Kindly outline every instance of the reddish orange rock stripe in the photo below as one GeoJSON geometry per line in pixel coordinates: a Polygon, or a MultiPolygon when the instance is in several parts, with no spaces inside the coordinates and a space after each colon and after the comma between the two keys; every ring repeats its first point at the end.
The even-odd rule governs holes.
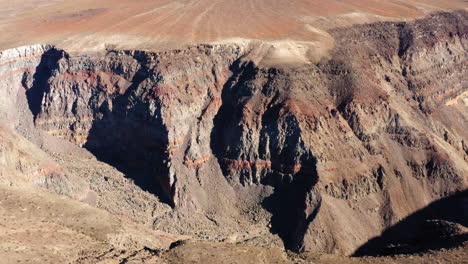
{"type": "Polygon", "coordinates": [[[0,60],[0,65],[1,65],[16,61],[21,60],[31,59],[40,57],[44,55],[44,53],[40,53],[38,54],[27,56],[21,56],[8,59],[1,61],[0,60]]]}
{"type": "Polygon", "coordinates": [[[36,170],[31,172],[25,173],[23,174],[28,178],[38,178],[44,176],[53,172],[56,172],[60,169],[56,167],[46,167],[44,168],[40,168],[36,170]]]}
{"type": "Polygon", "coordinates": [[[77,200],[81,200],[85,198],[86,198],[87,193],[91,190],[90,189],[88,185],[86,188],[85,188],[81,191],[77,193],[71,194],[72,198],[76,199],[77,200]]]}
{"type": "Polygon", "coordinates": [[[13,76],[17,74],[21,74],[27,72],[35,72],[35,68],[22,68],[17,70],[16,70],[3,75],[0,75],[0,79],[5,79],[9,77],[13,76]]]}
{"type": "Polygon", "coordinates": [[[60,76],[62,76],[66,78],[71,78],[75,77],[79,75],[83,75],[88,74],[86,75],[91,75],[99,73],[103,73],[109,75],[113,75],[121,77],[118,74],[111,72],[99,70],[81,70],[83,71],[69,72],[64,72],[59,75],[60,76]]]}
{"type": "Polygon", "coordinates": [[[197,159],[190,161],[187,157],[184,161],[185,164],[189,167],[193,167],[204,164],[205,163],[209,161],[211,157],[211,155],[208,155],[201,158],[197,159]]]}
{"type": "Polygon", "coordinates": [[[296,173],[303,169],[312,170],[316,171],[315,170],[314,168],[309,168],[305,167],[301,164],[286,164],[272,163],[271,161],[267,160],[263,160],[251,161],[241,160],[223,159],[223,163],[224,161],[230,169],[250,169],[254,168],[259,169],[271,169],[288,170],[293,172],[291,173],[296,173]]]}

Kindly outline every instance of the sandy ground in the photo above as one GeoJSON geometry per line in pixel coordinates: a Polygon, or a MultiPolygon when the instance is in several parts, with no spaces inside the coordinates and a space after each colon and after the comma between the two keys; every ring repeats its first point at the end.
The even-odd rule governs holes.
{"type": "Polygon", "coordinates": [[[141,226],[126,223],[125,219],[121,219],[103,210],[92,207],[87,204],[73,200],[67,197],[53,194],[37,188],[25,186],[8,186],[0,185],[0,263],[4,264],[17,263],[102,263],[120,263],[130,256],[135,255],[154,255],[153,250],[159,250],[167,248],[173,242],[182,238],[162,232],[148,230],[141,226]]]}
{"type": "MultiPolygon", "coordinates": [[[[363,264],[380,263],[384,264],[437,263],[453,263],[459,264],[468,263],[468,245],[453,249],[443,249],[439,251],[419,254],[376,258],[372,257],[360,258],[352,258],[326,254],[304,253],[299,255],[287,253],[276,248],[266,248],[245,244],[216,243],[192,240],[187,240],[166,251],[159,251],[148,248],[130,247],[126,250],[115,246],[115,237],[124,237],[135,230],[123,228],[121,221],[104,211],[59,195],[52,194],[36,188],[22,187],[0,186],[0,255],[1,263],[7,264],[20,263],[72,263],[76,264],[93,263],[109,264],[126,263],[205,263],[209,264],[234,263],[308,263],[327,264],[338,263],[363,264]]],[[[142,233],[141,236],[156,237],[150,233],[142,233]]]]}
{"type": "Polygon", "coordinates": [[[241,39],[269,41],[305,41],[318,46],[330,44],[326,29],[340,26],[386,20],[405,20],[423,16],[428,13],[436,11],[468,8],[466,1],[454,0],[410,0],[406,1],[392,0],[296,0],[289,1],[271,0],[141,0],[137,1],[125,0],[57,0],[53,1],[37,0],[18,1],[0,0],[0,31],[2,35],[0,45],[2,49],[35,43],[48,43],[61,45],[69,50],[84,50],[103,49],[107,44],[116,45],[121,48],[158,49],[172,48],[189,44],[234,39],[241,39]]]}
{"type": "MultiPolygon", "coordinates": [[[[95,190],[102,196],[100,203],[103,210],[92,207],[87,204],[72,200],[67,197],[50,193],[38,188],[20,185],[10,186],[0,185],[0,259],[5,263],[72,263],[76,264],[93,263],[109,264],[126,263],[163,263],[167,264],[184,263],[253,263],[306,263],[329,264],[338,263],[363,264],[380,263],[384,264],[437,263],[468,263],[468,241],[462,247],[415,254],[376,258],[374,257],[352,258],[328,254],[309,253],[295,254],[286,252],[275,247],[261,247],[251,243],[220,243],[192,240],[181,243],[173,249],[153,251],[142,246],[134,245],[130,241],[160,240],[161,233],[150,231],[144,223],[148,213],[154,212],[155,208],[147,208],[129,218],[143,221],[139,226],[127,217],[121,219],[118,209],[128,212],[132,211],[130,207],[138,208],[138,201],[149,201],[139,193],[132,190],[131,183],[123,182],[112,188],[96,181],[91,181],[96,186],[102,186],[95,190]],[[106,194],[106,191],[114,192],[114,201],[109,200],[113,194],[106,194]],[[125,204],[123,200],[131,200],[131,204],[125,204]]],[[[71,156],[64,156],[57,153],[54,157],[62,166],[66,165],[67,169],[82,176],[95,178],[108,177],[108,181],[117,183],[121,175],[112,170],[110,166],[93,161],[88,155],[80,155],[76,152],[71,156]],[[91,164],[92,170],[84,167],[91,164]]],[[[180,238],[168,234],[169,238],[165,245],[167,249],[170,243],[180,238]]],[[[182,236],[182,240],[189,239],[182,236]]]]}
{"type": "Polygon", "coordinates": [[[58,196],[30,188],[0,187],[0,255],[3,263],[66,263],[79,257],[86,252],[107,250],[109,246],[105,241],[108,233],[112,232],[120,225],[116,219],[112,219],[105,212],[71,200],[65,197],[58,196]]]}
{"type": "Polygon", "coordinates": [[[207,242],[191,241],[162,254],[161,259],[167,263],[183,263],[230,264],[234,263],[245,264],[269,263],[332,264],[342,263],[347,264],[372,264],[376,263],[387,264],[436,264],[459,264],[468,263],[468,245],[454,249],[430,252],[414,255],[403,255],[388,257],[373,257],[353,258],[327,254],[309,253],[305,253],[300,255],[292,254],[287,254],[274,249],[255,247],[239,244],[215,244],[207,242]]]}

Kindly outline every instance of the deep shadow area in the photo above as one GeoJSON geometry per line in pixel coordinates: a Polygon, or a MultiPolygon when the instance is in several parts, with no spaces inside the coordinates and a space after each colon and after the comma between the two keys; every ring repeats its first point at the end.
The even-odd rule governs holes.
{"type": "Polygon", "coordinates": [[[162,125],[155,120],[149,117],[145,118],[143,113],[147,111],[144,102],[133,107],[126,117],[122,116],[116,111],[110,111],[105,114],[102,119],[95,119],[89,133],[87,141],[84,147],[94,154],[97,159],[114,167],[126,175],[126,177],[131,179],[142,189],[158,196],[161,201],[173,206],[172,193],[169,184],[168,176],[169,172],[166,163],[168,159],[168,154],[166,148],[168,140],[162,125]],[[142,114],[137,118],[138,114],[142,114]]]}
{"type": "Polygon", "coordinates": [[[271,223],[271,232],[279,235],[283,242],[286,249],[298,252],[302,250],[303,240],[309,225],[317,215],[321,204],[321,198],[319,194],[314,192],[313,188],[318,181],[317,168],[317,159],[303,146],[300,130],[294,115],[282,116],[282,122],[287,123],[287,127],[291,130],[283,146],[279,147],[280,113],[284,107],[279,96],[279,87],[273,84],[272,79],[278,77],[282,79],[285,75],[282,70],[273,68],[260,70],[251,62],[238,60],[231,66],[230,71],[234,73],[223,88],[221,97],[222,104],[214,120],[214,128],[211,135],[211,148],[219,163],[225,177],[229,178],[233,177],[242,184],[253,183],[274,186],[274,193],[263,200],[262,206],[272,214],[271,223]],[[245,117],[242,111],[244,104],[252,97],[260,93],[264,96],[272,99],[272,103],[262,117],[262,127],[260,134],[259,158],[264,159],[269,155],[265,154],[270,150],[272,155],[267,158],[271,161],[271,169],[263,170],[252,166],[248,169],[232,169],[226,164],[226,160],[236,160],[246,158],[240,153],[242,144],[241,139],[243,131],[241,120],[245,117]],[[257,82],[257,75],[268,76],[269,80],[264,84],[257,82]],[[262,174],[260,183],[256,178],[258,174],[262,174]],[[296,172],[296,165],[300,165],[300,169],[296,172]]]}
{"type": "Polygon", "coordinates": [[[291,129],[284,143],[285,149],[279,153],[271,153],[271,172],[263,179],[262,184],[274,186],[274,193],[262,201],[262,206],[272,214],[271,223],[271,232],[279,235],[283,242],[286,249],[296,252],[301,252],[303,249],[303,241],[309,225],[315,218],[320,209],[321,203],[321,195],[313,189],[319,179],[317,172],[317,160],[311,152],[305,147],[301,137],[301,131],[297,123],[295,116],[291,115],[284,117],[283,121],[280,121],[280,111],[285,107],[281,102],[266,111],[262,118],[261,143],[263,148],[268,148],[273,151],[278,148],[278,143],[273,143],[273,140],[266,140],[267,137],[276,139],[280,138],[280,127],[281,122],[286,122],[291,129]],[[301,165],[299,171],[293,168],[297,165],[301,165]],[[300,158],[296,161],[298,154],[300,158]]]}
{"type": "MultiPolygon", "coordinates": [[[[32,113],[35,120],[41,109],[41,105],[44,94],[48,91],[49,88],[48,81],[52,74],[53,70],[57,69],[57,62],[63,57],[68,55],[64,52],[53,48],[46,51],[42,54],[40,62],[36,68],[33,78],[32,86],[26,91],[26,95],[31,113],[32,113]]],[[[28,87],[27,82],[26,84],[24,78],[22,81],[23,87],[28,87]]]]}
{"type": "MultiPolygon", "coordinates": [[[[97,87],[89,87],[93,94],[86,107],[91,108],[94,116],[92,126],[89,132],[86,143],[82,146],[95,155],[97,159],[114,167],[131,179],[142,189],[158,196],[161,201],[173,206],[173,191],[169,181],[169,173],[167,164],[168,158],[168,139],[167,130],[162,123],[160,103],[158,101],[155,112],[150,115],[148,100],[144,100],[136,93],[140,89],[147,89],[144,85],[140,87],[145,80],[153,74],[148,68],[148,59],[145,52],[133,52],[126,55],[132,56],[140,65],[134,77],[130,80],[131,84],[123,94],[106,94],[106,87],[101,87],[98,81],[97,87]]],[[[41,111],[43,98],[50,90],[49,80],[58,68],[58,63],[61,58],[69,59],[68,54],[62,50],[52,48],[43,54],[34,74],[32,84],[28,83],[27,74],[21,82],[25,88],[29,107],[35,119],[41,111]]],[[[116,74],[124,74],[121,68],[117,67],[112,71],[116,74]]],[[[72,94],[71,96],[79,97],[79,94],[72,94]]],[[[76,103],[80,98],[74,98],[76,103]]],[[[71,110],[76,114],[76,109],[71,110]]]]}
{"type": "Polygon", "coordinates": [[[457,233],[457,224],[468,227],[468,190],[466,190],[436,201],[424,208],[407,217],[398,223],[384,231],[381,235],[370,240],[355,251],[354,256],[372,256],[402,254],[412,254],[430,250],[434,250],[444,248],[456,247],[468,240],[468,233],[457,233]]]}
{"type": "Polygon", "coordinates": [[[312,163],[304,163],[304,168],[294,175],[294,180],[290,183],[278,182],[272,186],[276,187],[272,195],[264,199],[262,206],[272,214],[271,223],[271,232],[279,235],[283,242],[286,249],[296,252],[301,252],[303,249],[303,241],[309,225],[315,218],[320,209],[321,203],[321,198],[319,194],[312,191],[314,185],[319,181],[316,173],[309,173],[313,170],[308,169],[316,165],[312,163]]]}
{"type": "Polygon", "coordinates": [[[123,94],[112,99],[112,106],[105,102],[95,110],[95,115],[100,114],[101,118],[95,118],[84,147],[94,154],[98,159],[114,167],[131,179],[142,189],[158,196],[162,202],[174,207],[172,188],[169,183],[168,154],[168,134],[161,117],[161,108],[158,101],[154,116],[149,112],[150,102],[141,100],[136,93],[142,83],[150,74],[146,61],[146,57],[137,53],[137,60],[142,64],[131,81],[132,83],[123,94]]]}
{"type": "Polygon", "coordinates": [[[161,201],[168,204],[173,207],[172,197],[168,179],[167,178],[168,170],[164,163],[167,159],[165,152],[164,139],[157,138],[151,131],[157,130],[156,126],[140,124],[139,122],[99,120],[94,123],[89,135],[88,140],[84,147],[96,156],[97,159],[114,167],[121,172],[128,178],[133,180],[140,188],[159,197],[161,201]],[[116,130],[120,130],[121,135],[115,137],[107,133],[115,133],[116,130]],[[120,129],[117,127],[125,127],[120,129]]]}

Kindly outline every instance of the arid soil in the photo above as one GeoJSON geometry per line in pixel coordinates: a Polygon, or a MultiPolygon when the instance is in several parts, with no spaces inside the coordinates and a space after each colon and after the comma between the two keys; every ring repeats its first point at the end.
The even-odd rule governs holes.
{"type": "Polygon", "coordinates": [[[226,41],[231,42],[237,39],[272,41],[303,41],[315,51],[318,47],[327,49],[330,44],[330,37],[326,30],[336,27],[380,21],[405,20],[422,17],[434,11],[462,9],[467,7],[466,1],[456,0],[415,0],[407,1],[389,0],[344,0],[339,1],[303,0],[283,1],[277,0],[176,0],[140,0],[136,1],[126,0],[57,0],[53,1],[31,0],[19,2],[3,0],[0,3],[0,25],[3,36],[0,42],[0,47],[8,48],[39,43],[48,43],[57,45],[68,50],[82,50],[102,49],[106,45],[116,45],[120,48],[131,49],[165,49],[215,41],[226,41]]]}
{"type": "Polygon", "coordinates": [[[227,263],[311,263],[324,264],[341,263],[360,264],[381,263],[385,264],[428,263],[451,263],[458,264],[467,263],[468,255],[468,245],[464,244],[456,248],[433,251],[411,255],[400,255],[389,257],[371,257],[351,258],[328,254],[307,253],[297,254],[274,248],[259,247],[249,244],[216,243],[196,240],[186,240],[187,238],[149,230],[144,227],[127,223],[125,220],[80,202],[35,188],[27,187],[12,187],[0,186],[0,255],[3,263],[63,263],[86,264],[96,263],[105,264],[130,263],[136,264],[141,263],[203,263],[212,264],[227,263]],[[174,243],[169,250],[169,244],[176,241],[184,241],[174,243]]]}
{"type": "Polygon", "coordinates": [[[56,195],[33,188],[23,187],[8,187],[2,186],[0,194],[0,217],[2,221],[0,225],[0,254],[3,263],[72,263],[95,263],[86,259],[108,254],[116,254],[115,259],[123,259],[134,253],[154,249],[168,248],[171,243],[187,237],[176,236],[162,232],[153,231],[122,219],[103,210],[92,207],[87,204],[78,202],[67,197],[56,195]]]}
{"type": "Polygon", "coordinates": [[[182,245],[162,254],[159,261],[162,263],[221,263],[225,264],[238,263],[247,263],[251,264],[260,263],[282,263],[287,264],[291,263],[302,264],[335,264],[339,263],[354,264],[371,264],[375,263],[390,264],[449,263],[456,264],[468,263],[467,259],[468,255],[467,251],[468,247],[466,244],[457,248],[451,249],[412,255],[398,255],[390,257],[368,257],[352,258],[328,254],[306,253],[298,255],[293,253],[288,254],[274,249],[268,248],[253,247],[248,245],[218,244],[214,244],[206,242],[189,242],[182,245]]]}
{"type": "Polygon", "coordinates": [[[128,225],[122,220],[106,212],[68,198],[32,188],[2,187],[0,189],[0,255],[3,263],[65,263],[84,264],[99,263],[103,264],[132,263],[208,263],[218,264],[223,263],[315,263],[319,264],[348,263],[352,264],[389,263],[467,263],[468,255],[467,245],[452,249],[435,251],[414,255],[402,255],[390,257],[380,257],[348,258],[335,255],[310,253],[295,254],[285,252],[276,248],[257,247],[249,244],[216,243],[192,240],[176,243],[169,249],[167,243],[185,238],[146,230],[142,232],[143,227],[128,225]],[[133,235],[130,238],[124,235],[133,235]]]}
{"type": "MultiPolygon", "coordinates": [[[[280,1],[142,1],[132,6],[129,1],[104,1],[26,1],[20,10],[1,0],[0,9],[9,14],[1,18],[0,27],[6,36],[0,46],[13,47],[0,52],[0,258],[9,263],[322,263],[462,263],[466,260],[467,242],[468,135],[468,11],[428,13],[442,8],[441,1],[327,1],[327,5],[318,5],[319,1],[294,1],[287,4],[280,1]],[[281,10],[285,13],[272,23],[272,10],[281,10]],[[253,21],[236,9],[258,14],[253,21]],[[12,33],[19,30],[30,37],[30,40],[12,33]],[[240,16],[247,18],[230,30],[240,16]]],[[[442,1],[445,9],[463,8],[463,1],[442,1]]]]}

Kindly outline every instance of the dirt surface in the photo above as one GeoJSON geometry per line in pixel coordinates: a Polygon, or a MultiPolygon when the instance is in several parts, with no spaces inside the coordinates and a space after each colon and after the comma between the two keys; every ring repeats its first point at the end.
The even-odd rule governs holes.
{"type": "Polygon", "coordinates": [[[250,1],[240,0],[199,0],[195,1],[181,0],[174,1],[162,0],[141,0],[137,1],[123,0],[61,0],[55,1],[29,0],[25,2],[1,0],[0,5],[0,29],[2,33],[1,48],[9,48],[37,43],[59,44],[68,50],[78,50],[103,49],[105,45],[116,45],[122,48],[133,49],[151,49],[172,48],[191,44],[238,39],[254,39],[268,41],[287,40],[313,42],[315,47],[330,45],[327,30],[333,27],[387,20],[406,20],[424,16],[430,12],[467,8],[466,2],[458,0],[413,0],[409,1],[357,0],[336,1],[306,0],[283,1],[275,0],[250,1]]]}
{"type": "Polygon", "coordinates": [[[173,244],[172,249],[157,248],[153,249],[146,246],[132,246],[122,242],[123,247],[118,245],[124,237],[131,235],[135,236],[135,241],[155,238],[159,236],[147,231],[136,237],[135,230],[123,227],[122,220],[115,217],[104,211],[70,199],[66,197],[53,194],[32,187],[10,187],[0,186],[0,257],[5,264],[22,263],[64,263],[85,264],[96,263],[107,264],[130,263],[164,263],[168,264],[185,263],[229,264],[240,263],[306,263],[327,264],[338,263],[361,264],[380,263],[384,264],[437,263],[448,263],[459,264],[468,263],[468,248],[466,244],[460,247],[411,255],[403,255],[388,257],[375,257],[351,258],[328,254],[306,253],[299,254],[289,253],[276,248],[259,247],[248,244],[215,243],[193,240],[173,244]]]}
{"type": "Polygon", "coordinates": [[[115,231],[120,225],[117,219],[112,219],[109,214],[63,197],[41,192],[33,189],[23,188],[6,188],[2,185],[0,195],[0,213],[2,221],[0,229],[0,249],[3,263],[65,263],[78,257],[85,252],[107,250],[109,245],[105,243],[107,235],[115,231]]]}
{"type": "Polygon", "coordinates": [[[70,263],[74,261],[78,263],[97,263],[90,260],[98,260],[101,255],[114,260],[122,260],[130,255],[145,252],[154,252],[167,249],[172,242],[181,239],[187,239],[187,237],[175,236],[162,232],[151,231],[105,211],[71,199],[67,197],[50,193],[37,188],[24,186],[20,187],[4,186],[0,185],[0,256],[3,263],[70,263]]]}
{"type": "Polygon", "coordinates": [[[324,264],[335,264],[339,263],[354,264],[371,264],[375,263],[390,264],[450,264],[461,264],[468,263],[468,244],[454,249],[423,253],[415,255],[400,255],[389,257],[371,257],[353,258],[327,254],[311,253],[307,252],[299,255],[291,253],[287,253],[276,249],[257,247],[239,244],[218,244],[194,241],[189,241],[173,249],[163,253],[160,257],[164,263],[202,263],[213,264],[217,263],[228,264],[232,264],[236,263],[241,264],[271,263],[324,264]]]}

